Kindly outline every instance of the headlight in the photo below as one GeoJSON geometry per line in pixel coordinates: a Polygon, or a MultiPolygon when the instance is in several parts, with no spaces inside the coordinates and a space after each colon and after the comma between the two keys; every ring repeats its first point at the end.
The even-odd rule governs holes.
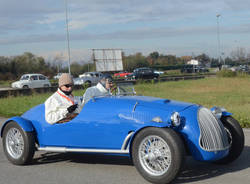
{"type": "Polygon", "coordinates": [[[224,108],[218,107],[215,107],[211,108],[212,113],[219,119],[221,118],[223,112],[226,112],[226,109],[224,108]]]}
{"type": "Polygon", "coordinates": [[[172,112],[171,118],[171,122],[173,126],[179,126],[181,122],[180,114],[178,112],[174,112],[173,114],[172,112]]]}

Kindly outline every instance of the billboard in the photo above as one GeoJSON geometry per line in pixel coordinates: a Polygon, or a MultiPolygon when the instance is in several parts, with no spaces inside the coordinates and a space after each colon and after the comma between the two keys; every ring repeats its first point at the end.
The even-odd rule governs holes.
{"type": "Polygon", "coordinates": [[[100,72],[113,71],[121,71],[123,70],[122,55],[122,50],[120,49],[92,49],[93,51],[93,59],[96,66],[96,71],[100,72]]]}

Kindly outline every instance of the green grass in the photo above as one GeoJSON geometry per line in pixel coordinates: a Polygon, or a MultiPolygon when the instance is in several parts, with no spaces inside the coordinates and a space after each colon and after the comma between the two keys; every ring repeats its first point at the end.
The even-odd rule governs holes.
{"type": "MultiPolygon", "coordinates": [[[[226,108],[230,112],[232,112],[234,117],[240,122],[243,127],[250,127],[250,77],[221,78],[212,77],[198,80],[192,80],[155,83],[156,84],[149,83],[139,84],[135,86],[137,94],[141,94],[147,96],[151,96],[182,101],[200,104],[206,107],[210,108],[214,106],[218,106],[226,108]]],[[[36,105],[44,102],[52,93],[47,93],[45,94],[35,94],[31,96],[13,97],[4,98],[0,99],[0,116],[7,117],[15,116],[16,115],[20,115],[32,107],[36,105]]],[[[74,91],[74,95],[79,96],[83,95],[84,91],[82,90],[74,91]]]]}
{"type": "Polygon", "coordinates": [[[142,84],[136,85],[136,90],[138,94],[142,94],[146,96],[151,96],[189,102],[203,105],[204,106],[210,108],[214,106],[224,107],[230,112],[232,112],[234,117],[240,122],[242,126],[246,127],[250,127],[250,84],[250,77],[241,78],[237,77],[238,78],[209,78],[198,80],[193,80],[173,82],[167,82],[155,84],[142,84]]]}
{"type": "Polygon", "coordinates": [[[14,81],[6,81],[0,80],[0,87],[10,87],[12,82],[14,81]]]}

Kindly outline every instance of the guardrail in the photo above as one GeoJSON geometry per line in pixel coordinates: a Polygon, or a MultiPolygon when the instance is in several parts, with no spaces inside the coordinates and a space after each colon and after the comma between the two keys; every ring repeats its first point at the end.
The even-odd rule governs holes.
{"type": "MultiPolygon", "coordinates": [[[[191,80],[200,79],[204,78],[208,76],[213,76],[213,74],[208,74],[210,75],[176,75],[160,77],[159,79],[141,80],[136,80],[138,81],[133,80],[133,81],[128,80],[124,80],[118,79],[114,81],[117,83],[121,83],[126,82],[124,83],[130,82],[134,83],[134,84],[138,82],[146,82],[144,83],[151,82],[159,82],[170,81],[187,80],[191,80]]],[[[0,98],[3,98],[11,96],[30,95],[34,94],[35,93],[39,93],[54,92],[57,90],[58,86],[54,86],[50,87],[37,88],[29,89],[15,89],[1,90],[0,93],[0,98]]],[[[84,86],[82,85],[76,85],[75,84],[74,89],[84,89],[84,86]]]]}

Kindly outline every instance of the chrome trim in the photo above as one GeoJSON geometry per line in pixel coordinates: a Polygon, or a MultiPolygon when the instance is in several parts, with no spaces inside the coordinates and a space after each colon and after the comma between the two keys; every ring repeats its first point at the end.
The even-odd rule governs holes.
{"type": "Polygon", "coordinates": [[[124,154],[128,154],[129,152],[129,141],[132,136],[134,133],[135,132],[130,132],[125,138],[122,146],[120,150],[114,149],[93,149],[75,148],[57,147],[50,146],[42,147],[38,147],[37,150],[40,151],[57,152],[75,152],[92,153],[109,153],[124,154]]]}
{"type": "Polygon", "coordinates": [[[124,140],[123,145],[122,144],[121,150],[128,150],[129,146],[128,147],[129,144],[128,143],[130,139],[134,133],[135,132],[130,132],[126,137],[124,140]]]}
{"type": "Polygon", "coordinates": [[[218,119],[216,117],[209,109],[202,107],[201,107],[198,112],[198,119],[200,131],[199,143],[201,148],[206,151],[218,151],[227,149],[231,146],[230,145],[228,141],[228,137],[224,127],[221,121],[218,119]]]}
{"type": "Polygon", "coordinates": [[[57,152],[75,152],[92,153],[110,153],[125,154],[129,153],[129,150],[120,150],[104,149],[86,149],[74,148],[58,147],[39,147],[38,150],[40,151],[57,152]]]}
{"type": "Polygon", "coordinates": [[[136,107],[138,104],[138,102],[136,102],[133,108],[132,112],[134,112],[136,108],[136,107]]]}

